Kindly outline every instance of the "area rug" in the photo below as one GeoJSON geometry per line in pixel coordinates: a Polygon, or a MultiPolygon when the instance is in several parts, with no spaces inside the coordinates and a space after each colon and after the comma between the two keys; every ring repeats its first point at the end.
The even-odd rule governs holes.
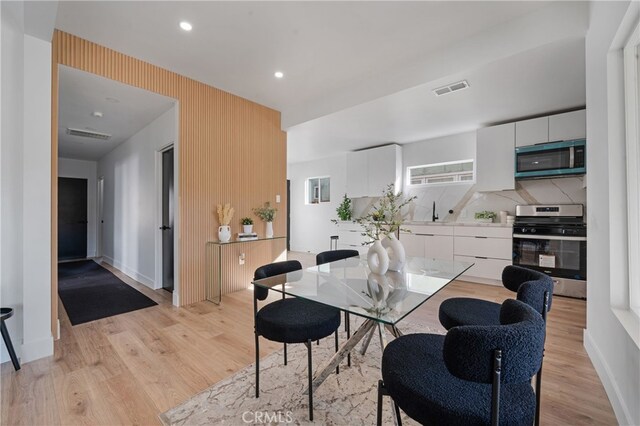
{"type": "Polygon", "coordinates": [[[154,301],[125,283],[108,270],[91,260],[63,263],[58,265],[58,293],[72,325],[76,325],[124,313],[157,305],[154,301]]]}
{"type": "MultiPolygon", "coordinates": [[[[288,345],[288,365],[283,365],[283,351],[279,350],[260,361],[260,397],[255,399],[255,368],[254,363],[226,379],[221,381],[176,407],[159,416],[164,425],[178,426],[266,424],[325,425],[374,425],[376,421],[377,397],[377,384],[381,376],[380,368],[381,354],[379,339],[376,334],[364,356],[359,353],[360,343],[352,354],[352,366],[347,368],[346,358],[340,366],[340,373],[330,375],[314,393],[314,421],[310,423],[308,415],[308,396],[303,394],[307,386],[307,350],[303,344],[288,345]]],[[[325,338],[317,345],[313,345],[313,361],[314,371],[334,354],[334,338],[325,338]]],[[[408,323],[398,325],[404,334],[417,332],[434,333],[428,327],[408,323]]],[[[391,399],[385,396],[383,406],[383,424],[393,424],[391,399]]],[[[402,424],[409,425],[417,424],[405,416],[402,424]]],[[[347,335],[341,332],[340,338],[343,342],[347,335]]]]}

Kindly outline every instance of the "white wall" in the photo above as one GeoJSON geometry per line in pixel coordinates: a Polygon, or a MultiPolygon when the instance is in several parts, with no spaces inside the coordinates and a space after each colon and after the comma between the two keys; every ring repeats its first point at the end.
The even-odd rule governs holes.
{"type": "Polygon", "coordinates": [[[619,141],[613,136],[620,133],[621,120],[617,117],[624,108],[619,91],[623,90],[619,82],[621,67],[614,65],[619,59],[619,52],[609,52],[615,36],[630,2],[592,2],[590,6],[590,25],[586,38],[587,147],[588,189],[588,248],[589,284],[587,288],[587,328],[584,333],[585,346],[604,385],[617,417],[618,423],[640,425],[640,350],[613,310],[611,292],[613,286],[620,288],[618,281],[619,273],[610,263],[611,257],[624,255],[626,248],[623,238],[612,232],[618,228],[617,223],[624,220],[624,214],[616,203],[616,196],[609,194],[610,190],[619,191],[616,179],[624,165],[613,149],[619,141]]]}
{"type": "MultiPolygon", "coordinates": [[[[51,132],[50,124],[51,110],[51,43],[24,33],[25,14],[23,2],[2,2],[0,12],[2,20],[2,119],[0,209],[1,250],[0,254],[1,284],[0,294],[2,306],[15,308],[15,316],[6,322],[15,347],[22,363],[53,354],[53,338],[51,331],[51,132]]],[[[6,353],[3,346],[2,361],[7,360],[6,353]]]]}
{"type": "Polygon", "coordinates": [[[135,279],[152,288],[156,287],[156,268],[155,261],[157,229],[156,217],[157,211],[156,163],[157,153],[161,148],[177,140],[176,105],[143,129],[98,161],[98,177],[104,177],[103,238],[102,250],[105,260],[135,279]]]}
{"type": "MultiPolygon", "coordinates": [[[[23,172],[23,108],[24,72],[23,2],[0,2],[1,24],[1,84],[0,88],[1,100],[0,128],[1,132],[0,150],[0,301],[3,307],[13,307],[15,316],[6,322],[16,350],[20,357],[23,332],[23,296],[22,289],[23,277],[22,254],[23,242],[22,238],[23,186],[22,180],[23,172]]],[[[2,362],[9,359],[4,344],[0,344],[2,362]]]]}
{"type": "Polygon", "coordinates": [[[330,219],[337,219],[336,211],[346,191],[346,154],[342,156],[315,161],[292,164],[288,166],[288,178],[290,182],[291,223],[290,238],[291,250],[316,253],[330,249],[330,236],[336,234],[336,228],[330,219]],[[305,182],[309,177],[330,176],[330,198],[331,202],[315,204],[305,204],[305,182]]]}
{"type": "Polygon", "coordinates": [[[58,176],[61,177],[87,179],[88,183],[87,192],[87,218],[88,222],[87,229],[87,257],[95,257],[97,249],[97,178],[97,161],[91,161],[63,158],[59,158],[58,163],[58,176]]]}

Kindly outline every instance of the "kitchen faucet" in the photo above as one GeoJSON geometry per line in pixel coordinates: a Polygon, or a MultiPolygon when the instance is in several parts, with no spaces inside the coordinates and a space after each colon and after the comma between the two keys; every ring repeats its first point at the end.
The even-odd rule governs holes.
{"type": "Polygon", "coordinates": [[[436,204],[434,200],[433,204],[432,221],[433,222],[434,222],[439,219],[438,215],[436,213],[436,204]]]}

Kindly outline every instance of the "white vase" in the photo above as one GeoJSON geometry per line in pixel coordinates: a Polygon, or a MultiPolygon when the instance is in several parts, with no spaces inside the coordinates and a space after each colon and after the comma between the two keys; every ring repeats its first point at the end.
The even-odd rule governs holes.
{"type": "Polygon", "coordinates": [[[252,233],[252,231],[253,225],[243,225],[243,232],[246,234],[252,233]]]}
{"type": "Polygon", "coordinates": [[[383,275],[387,272],[389,265],[389,258],[388,253],[379,240],[375,240],[368,250],[367,257],[368,264],[371,271],[376,274],[383,275]]]}
{"type": "Polygon", "coordinates": [[[404,248],[400,241],[396,238],[395,234],[390,234],[386,239],[382,240],[383,247],[387,250],[389,258],[389,265],[388,269],[392,271],[401,271],[406,263],[406,256],[404,248]]]}
{"type": "Polygon", "coordinates": [[[271,238],[274,236],[273,227],[273,223],[271,222],[266,222],[266,232],[265,234],[266,238],[271,238]]]}
{"type": "Polygon", "coordinates": [[[219,226],[218,231],[219,241],[222,242],[228,242],[231,238],[231,231],[230,226],[226,225],[222,226],[219,226]]]}

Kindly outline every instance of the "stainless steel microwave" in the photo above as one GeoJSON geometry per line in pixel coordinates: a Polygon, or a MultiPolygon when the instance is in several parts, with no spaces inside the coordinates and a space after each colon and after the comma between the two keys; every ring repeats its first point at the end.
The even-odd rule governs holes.
{"type": "Polygon", "coordinates": [[[517,147],[515,150],[515,178],[518,179],[552,177],[557,176],[586,174],[586,139],[576,139],[578,140],[563,141],[546,143],[530,146],[517,147]]]}

